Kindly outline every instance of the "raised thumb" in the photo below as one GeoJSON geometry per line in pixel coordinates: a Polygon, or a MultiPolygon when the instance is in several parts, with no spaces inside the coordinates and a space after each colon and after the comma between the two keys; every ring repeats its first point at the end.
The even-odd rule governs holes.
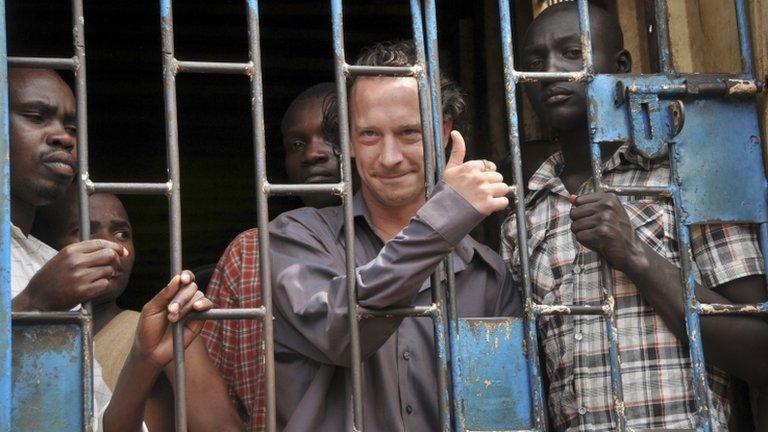
{"type": "Polygon", "coordinates": [[[464,161],[466,150],[465,142],[463,138],[459,132],[455,130],[451,132],[451,138],[452,146],[450,156],[448,161],[445,168],[455,167],[461,165],[464,161]]]}

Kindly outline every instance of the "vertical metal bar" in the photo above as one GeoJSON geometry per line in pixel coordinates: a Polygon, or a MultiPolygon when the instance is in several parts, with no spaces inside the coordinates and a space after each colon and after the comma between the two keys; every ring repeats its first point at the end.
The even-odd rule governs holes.
{"type": "Polygon", "coordinates": [[[517,225],[518,250],[519,249],[525,306],[526,345],[529,364],[529,373],[532,384],[534,415],[537,430],[542,431],[547,430],[547,407],[544,396],[543,383],[540,367],[538,352],[538,338],[537,317],[534,311],[530,266],[529,267],[530,253],[528,246],[528,235],[526,223],[525,205],[523,193],[524,189],[524,183],[522,169],[516,93],[517,81],[515,77],[513,44],[512,39],[512,22],[508,0],[499,0],[500,29],[504,78],[505,96],[507,115],[508,139],[512,158],[512,169],[516,191],[515,206],[517,225]]]}
{"type": "MultiPolygon", "coordinates": [[[[676,228],[678,235],[678,242],[681,259],[681,281],[684,287],[685,317],[692,371],[694,398],[696,405],[699,424],[699,431],[708,432],[712,430],[711,412],[714,412],[710,396],[703,347],[699,314],[697,308],[698,301],[696,297],[696,281],[692,269],[692,259],[690,229],[683,223],[680,190],[674,185],[670,187],[673,196],[676,228]]],[[[670,157],[673,179],[676,171],[675,157],[670,157]]]]}
{"type": "MultiPolygon", "coordinates": [[[[436,146],[440,145],[440,135],[442,120],[440,106],[433,106],[434,96],[431,91],[427,68],[423,16],[421,8],[421,0],[411,0],[410,5],[412,18],[413,36],[418,65],[421,69],[417,75],[422,135],[426,190],[427,196],[430,196],[435,184],[436,163],[435,158],[436,146]],[[434,115],[440,119],[437,126],[433,127],[434,115]]],[[[435,342],[435,360],[437,375],[438,406],[441,427],[443,431],[451,431],[451,417],[449,387],[449,372],[447,354],[447,329],[445,299],[445,291],[442,281],[441,273],[446,269],[440,265],[431,277],[432,295],[432,301],[437,307],[433,318],[435,342]]],[[[436,48],[436,34],[434,34],[435,39],[434,43],[436,48]]],[[[435,73],[439,77],[439,69],[435,73]]],[[[437,89],[432,91],[439,91],[439,83],[437,89]]]]}
{"type": "Polygon", "coordinates": [[[675,74],[675,69],[672,60],[669,31],[667,0],[654,0],[654,22],[655,20],[660,69],[663,74],[675,74]]]}
{"type": "Polygon", "coordinates": [[[750,24],[748,11],[744,0],[735,0],[735,5],[739,38],[741,55],[742,59],[743,75],[748,79],[754,79],[754,74],[750,33],[750,24]]]}
{"type": "MultiPolygon", "coordinates": [[[[77,180],[79,212],[80,240],[90,240],[90,224],[88,196],[86,185],[89,162],[88,155],[87,88],[85,50],[85,40],[83,4],[82,0],[72,0],[73,53],[74,67],[77,127],[77,146],[78,176],[77,180]]],[[[94,411],[93,385],[94,381],[93,374],[93,344],[92,329],[89,316],[87,325],[83,325],[83,333],[84,355],[83,361],[84,373],[83,379],[84,383],[83,412],[85,428],[91,428],[94,411]]],[[[90,301],[84,305],[86,315],[92,315],[92,305],[90,301]]]]}
{"type": "MultiPolygon", "coordinates": [[[[169,196],[169,221],[171,260],[170,269],[171,276],[180,274],[182,261],[181,252],[181,219],[179,172],[178,131],[175,78],[176,74],[176,61],[174,57],[174,44],[172,6],[172,0],[160,0],[164,101],[164,106],[166,125],[166,149],[170,189],[169,196]]],[[[174,355],[174,370],[176,389],[174,402],[175,408],[175,427],[177,432],[183,432],[187,430],[184,348],[182,323],[175,323],[172,328],[174,355]]]]}
{"type": "Polygon", "coordinates": [[[759,239],[761,250],[762,256],[763,254],[763,259],[764,269],[768,269],[768,223],[763,223],[759,225],[759,239]]]}
{"type": "MultiPolygon", "coordinates": [[[[456,367],[448,367],[448,357],[452,366],[457,364],[453,357],[458,351],[455,337],[458,326],[458,315],[456,301],[455,276],[453,262],[450,255],[443,262],[446,284],[444,289],[442,285],[436,286],[443,292],[433,291],[433,302],[437,304],[440,314],[435,318],[442,327],[447,329],[447,336],[443,336],[441,341],[436,337],[436,343],[445,343],[446,338],[449,342],[450,353],[446,355],[446,349],[438,347],[438,365],[446,371],[438,369],[438,373],[445,373],[445,390],[441,402],[440,410],[446,405],[446,413],[441,413],[441,417],[444,421],[443,430],[450,430],[453,411],[450,409],[453,405],[449,388],[455,388],[451,384],[456,378],[456,367]],[[445,363],[439,357],[440,353],[446,356],[445,363]]],[[[429,80],[432,110],[432,126],[434,134],[434,151],[436,175],[437,181],[443,177],[445,166],[445,155],[443,137],[443,115],[441,91],[441,71],[439,61],[438,30],[436,4],[435,0],[424,0],[424,12],[426,24],[427,71],[429,80]]]]}
{"type": "Polygon", "coordinates": [[[262,302],[265,312],[263,324],[263,331],[265,346],[265,362],[266,384],[265,392],[266,404],[266,429],[271,432],[276,431],[276,406],[273,319],[271,264],[269,252],[268,207],[268,199],[266,190],[268,182],[266,168],[266,148],[260,42],[259,8],[257,0],[247,0],[247,23],[249,39],[249,56],[253,69],[253,73],[250,78],[251,84],[251,108],[253,132],[253,141],[255,157],[255,165],[257,208],[257,222],[259,241],[259,260],[262,290],[262,302]]]}
{"type": "MultiPolygon", "coordinates": [[[[615,300],[613,294],[614,285],[610,266],[603,260],[602,264],[601,283],[604,307],[609,307],[604,316],[606,328],[606,333],[609,343],[609,357],[611,386],[613,401],[613,409],[617,423],[617,430],[626,431],[626,417],[624,409],[624,401],[618,335],[615,312],[615,300]]],[[[578,5],[581,39],[583,50],[584,68],[589,76],[590,82],[594,74],[592,59],[592,48],[590,20],[587,0],[579,0],[578,5]]],[[[589,129],[590,143],[592,150],[592,165],[594,188],[596,192],[602,190],[601,173],[602,161],[599,143],[595,143],[593,130],[589,129]]],[[[591,118],[591,104],[587,103],[588,118],[591,118]]],[[[589,91],[587,86],[587,98],[589,101],[589,91]]]]}
{"type": "Polygon", "coordinates": [[[589,13],[587,0],[578,0],[577,6],[579,17],[579,23],[581,35],[581,40],[583,64],[583,69],[590,78],[594,75],[593,56],[592,51],[591,30],[589,22],[589,13]]]}
{"type": "Polygon", "coordinates": [[[2,171],[0,175],[0,270],[0,325],[0,400],[7,401],[0,408],[0,430],[10,431],[11,389],[12,378],[11,373],[11,299],[12,295],[11,290],[10,238],[11,234],[10,207],[10,182],[9,135],[9,106],[5,14],[5,7],[4,0],[0,0],[0,154],[3,162],[2,171]]]}
{"type": "Polygon", "coordinates": [[[344,47],[343,18],[343,11],[342,0],[331,0],[332,27],[335,75],[338,105],[339,136],[341,152],[341,175],[344,186],[342,199],[344,218],[344,236],[346,246],[345,250],[350,333],[350,345],[353,411],[353,426],[355,431],[363,432],[363,408],[362,365],[359,330],[354,247],[354,220],[352,200],[351,166],[348,109],[348,100],[345,71],[346,63],[344,47]]]}

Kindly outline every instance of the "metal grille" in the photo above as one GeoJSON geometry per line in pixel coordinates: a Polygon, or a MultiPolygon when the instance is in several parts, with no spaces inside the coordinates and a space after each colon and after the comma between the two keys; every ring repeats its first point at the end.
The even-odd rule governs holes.
{"type": "MultiPolygon", "coordinates": [[[[348,123],[347,80],[356,76],[411,76],[417,80],[422,124],[427,194],[443,174],[444,156],[440,133],[442,122],[435,0],[417,0],[410,0],[413,36],[419,61],[413,67],[376,67],[348,65],[345,57],[342,0],[331,0],[334,60],[337,89],[341,155],[341,182],[335,184],[307,185],[270,184],[267,179],[258,10],[258,0],[246,0],[249,43],[249,61],[245,63],[188,61],[175,58],[171,0],[160,0],[168,178],[166,183],[118,183],[96,182],[89,178],[83,0],[72,0],[73,54],[71,58],[8,57],[8,65],[73,70],[76,80],[80,215],[81,238],[90,238],[88,195],[98,192],[168,196],[172,275],[182,270],[179,155],[175,77],[180,73],[239,74],[250,78],[261,272],[263,306],[255,309],[218,309],[191,315],[189,319],[261,319],[264,325],[267,430],[276,430],[272,293],[269,255],[268,196],[308,193],[341,195],[343,205],[350,326],[353,416],[355,430],[363,431],[363,396],[359,321],[372,317],[392,316],[429,317],[433,320],[441,431],[461,429],[456,420],[455,383],[460,372],[456,369],[459,325],[451,260],[445,260],[432,277],[432,305],[388,310],[368,310],[357,304],[355,275],[350,146],[348,123]],[[440,282],[445,271],[446,285],[440,282]]],[[[656,188],[604,184],[601,179],[601,156],[599,142],[592,142],[594,189],[624,195],[636,195],[672,198],[675,208],[683,263],[681,276],[686,288],[686,321],[695,380],[694,385],[700,431],[711,430],[711,402],[708,397],[699,319],[700,314],[755,314],[768,312],[768,304],[746,305],[699,304],[691,269],[689,224],[696,223],[683,217],[683,195],[677,184],[656,188]]],[[[520,249],[526,314],[525,331],[535,430],[547,430],[546,406],[539,362],[537,318],[547,314],[598,315],[604,317],[610,348],[611,384],[619,430],[626,430],[610,268],[603,265],[603,304],[599,306],[562,305],[552,306],[533,303],[528,249],[520,249]]],[[[578,72],[526,72],[514,70],[511,19],[509,1],[499,0],[508,128],[515,188],[521,196],[523,189],[516,89],[519,82],[570,80],[589,83],[595,80],[587,0],[578,0],[584,66],[578,72]]],[[[79,312],[13,313],[14,322],[78,322],[83,331],[83,429],[90,430],[92,375],[91,330],[90,307],[79,312]]],[[[187,430],[182,322],[173,327],[176,392],[176,431],[187,430]]],[[[744,73],[731,78],[751,83],[755,93],[763,84],[754,80],[745,1],[735,0],[744,73]]],[[[668,77],[675,74],[670,55],[666,0],[654,0],[661,72],[668,77]]],[[[650,86],[653,93],[686,92],[685,83],[677,87],[650,86]]],[[[764,258],[768,241],[768,226],[764,221],[760,221],[760,237],[764,258]]],[[[519,243],[528,245],[526,224],[517,224],[519,243]]],[[[518,198],[515,209],[518,220],[525,220],[524,201],[518,198]]],[[[7,237],[8,221],[3,226],[7,237]]],[[[8,215],[7,202],[3,214],[8,215]]]]}

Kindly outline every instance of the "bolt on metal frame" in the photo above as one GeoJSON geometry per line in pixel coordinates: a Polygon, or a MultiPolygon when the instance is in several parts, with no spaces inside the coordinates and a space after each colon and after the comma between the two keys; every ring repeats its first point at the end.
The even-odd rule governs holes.
{"type": "MultiPolygon", "coordinates": [[[[594,190],[614,193],[625,196],[652,196],[660,198],[672,198],[675,209],[676,229],[679,234],[678,242],[682,261],[681,276],[684,287],[684,302],[686,306],[686,325],[693,372],[693,385],[699,431],[712,431],[712,405],[709,396],[699,316],[703,314],[765,314],[768,310],[768,303],[748,305],[702,304],[696,298],[696,282],[692,275],[690,227],[682,221],[680,188],[673,184],[663,187],[640,187],[629,185],[609,185],[602,182],[602,163],[600,143],[593,140],[595,133],[590,133],[594,190]]],[[[615,320],[615,302],[613,297],[611,271],[607,263],[602,264],[602,280],[603,302],[601,306],[563,305],[544,305],[533,303],[526,223],[517,223],[517,231],[520,247],[527,326],[527,344],[536,429],[542,431],[547,429],[546,415],[547,411],[538,359],[538,338],[537,319],[543,315],[600,315],[605,319],[609,348],[609,358],[614,409],[618,430],[627,431],[621,379],[621,365],[615,320]]],[[[515,210],[518,221],[525,221],[525,203],[521,196],[524,189],[521,165],[520,141],[516,101],[516,88],[519,83],[542,81],[564,81],[591,82],[595,77],[587,0],[577,0],[583,57],[583,68],[576,72],[527,72],[515,70],[512,43],[512,23],[508,0],[499,0],[507,111],[514,183],[518,197],[515,210]]],[[[738,77],[751,84],[751,88],[760,89],[763,84],[756,81],[753,73],[748,16],[744,0],[734,0],[736,11],[743,71],[738,77]]],[[[676,75],[672,62],[669,38],[667,0],[654,0],[655,19],[659,50],[659,62],[662,74],[670,76],[676,75]]],[[[768,225],[762,222],[758,228],[763,258],[768,264],[768,225]]],[[[686,88],[676,89],[670,87],[657,89],[658,93],[680,91],[685,95],[686,88]]],[[[675,176],[675,159],[671,157],[671,178],[675,176]]]]}

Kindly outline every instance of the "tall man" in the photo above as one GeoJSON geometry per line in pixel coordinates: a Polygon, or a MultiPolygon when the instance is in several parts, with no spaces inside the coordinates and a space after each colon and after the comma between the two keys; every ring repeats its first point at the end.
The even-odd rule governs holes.
{"type": "MultiPolygon", "coordinates": [[[[119,275],[130,252],[125,247],[113,242],[99,239],[76,243],[57,252],[29,234],[38,207],[63,197],[74,177],[76,160],[75,99],[67,84],[54,71],[38,69],[9,69],[10,112],[11,214],[12,227],[11,248],[11,285],[14,311],[56,311],[67,310],[105,294],[116,286],[109,281],[119,275]]],[[[135,431],[143,428],[142,419],[145,404],[157,376],[172,357],[171,325],[189,312],[211,309],[212,305],[197,288],[192,274],[186,271],[173,277],[169,284],[144,306],[137,327],[133,346],[112,395],[102,378],[98,362],[94,362],[94,431],[135,431]]],[[[184,340],[188,345],[200,330],[202,322],[190,322],[185,325],[184,340]]]]}
{"type": "MultiPolygon", "coordinates": [[[[528,95],[539,117],[553,130],[561,150],[545,161],[531,179],[525,199],[534,300],[546,304],[599,305],[602,299],[600,261],[607,261],[612,268],[624,391],[624,411],[631,428],[687,429],[696,427],[690,359],[687,344],[683,298],[673,208],[670,202],[643,197],[632,199],[592,190],[585,85],[568,82],[527,84],[528,95]]],[[[555,431],[615,430],[614,402],[611,394],[608,352],[604,322],[597,316],[542,316],[539,323],[549,386],[549,407],[555,431]]],[[[753,230],[745,225],[722,224],[693,227],[692,250],[696,265],[700,300],[709,303],[753,303],[765,301],[762,259],[753,230]]],[[[729,373],[756,384],[765,383],[768,375],[768,324],[761,318],[741,316],[708,316],[701,319],[705,353],[710,365],[709,381],[714,408],[713,416],[716,430],[727,430],[729,373]]],[[[551,72],[576,71],[583,67],[576,2],[554,4],[537,17],[525,35],[521,60],[525,70],[551,72]]],[[[629,143],[620,143],[603,163],[602,172],[605,183],[640,186],[665,186],[669,180],[669,164],[666,158],[651,160],[641,157],[629,143]]],[[[590,7],[594,65],[597,73],[629,73],[631,57],[624,47],[618,20],[598,7],[590,7]]],[[[519,277],[520,259],[514,214],[505,222],[503,254],[519,277]]]]}
{"type": "MultiPolygon", "coordinates": [[[[359,304],[375,310],[430,304],[429,277],[443,258],[450,256],[455,265],[459,314],[463,316],[486,316],[520,314],[520,302],[510,276],[499,256],[466,235],[486,216],[507,206],[507,188],[491,162],[477,160],[464,162],[465,146],[460,133],[451,132],[452,152],[443,178],[429,199],[425,199],[423,151],[417,85],[415,78],[358,77],[349,90],[351,148],[362,184],[354,197],[356,278],[359,304]]],[[[276,373],[280,387],[277,403],[278,429],[286,431],[330,430],[339,431],[352,430],[350,352],[342,207],[319,209],[305,208],[285,213],[270,224],[275,309],[276,373]]],[[[428,431],[439,427],[431,321],[424,318],[371,318],[360,322],[363,363],[365,429],[369,431],[428,431]]],[[[358,64],[376,66],[405,66],[416,62],[412,43],[385,43],[374,46],[359,59],[358,64]]],[[[447,120],[442,131],[446,139],[453,126],[447,120]]]]}

